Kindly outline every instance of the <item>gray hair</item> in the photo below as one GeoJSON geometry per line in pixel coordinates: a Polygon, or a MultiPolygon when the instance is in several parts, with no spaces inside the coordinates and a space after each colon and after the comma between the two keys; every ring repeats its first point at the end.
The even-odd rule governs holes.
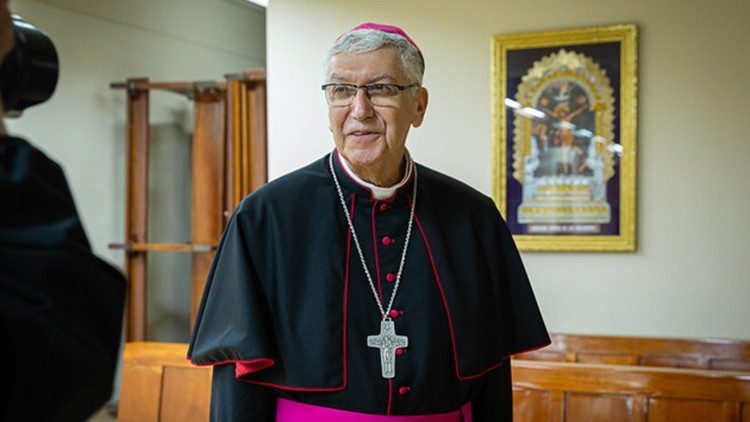
{"type": "Polygon", "coordinates": [[[326,79],[328,80],[332,74],[331,61],[332,57],[345,52],[356,52],[361,53],[374,51],[387,46],[395,49],[400,59],[402,66],[408,77],[411,83],[421,86],[425,66],[422,57],[417,48],[404,38],[399,35],[372,29],[362,29],[348,32],[342,35],[327,52],[324,66],[326,79]]]}

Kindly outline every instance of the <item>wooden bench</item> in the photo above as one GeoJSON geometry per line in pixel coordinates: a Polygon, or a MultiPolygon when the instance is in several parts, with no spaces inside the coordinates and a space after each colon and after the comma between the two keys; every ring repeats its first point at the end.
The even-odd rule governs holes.
{"type": "Polygon", "coordinates": [[[551,335],[552,342],[550,346],[536,351],[514,356],[515,359],[589,363],[599,363],[664,367],[699,368],[721,370],[750,371],[750,341],[715,339],[679,339],[577,335],[556,333],[551,335]]]}
{"type": "MultiPolygon", "coordinates": [[[[750,373],[724,371],[597,364],[513,360],[514,412],[516,421],[680,421],[684,420],[750,422],[750,373]]],[[[132,342],[126,344],[118,420],[125,422],[158,421],[208,421],[211,383],[211,369],[194,367],[185,359],[187,344],[132,342]]]]}
{"type": "Polygon", "coordinates": [[[515,360],[512,364],[514,392],[514,421],[647,421],[651,422],[670,421],[705,421],[750,422],[750,374],[742,372],[597,364],[585,364],[515,360]]]}

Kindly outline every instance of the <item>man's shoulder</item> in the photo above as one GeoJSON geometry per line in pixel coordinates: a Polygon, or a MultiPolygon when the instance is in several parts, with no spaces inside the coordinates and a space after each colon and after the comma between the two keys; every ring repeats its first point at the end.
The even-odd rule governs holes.
{"type": "Polygon", "coordinates": [[[281,194],[286,196],[290,193],[295,192],[301,189],[308,189],[318,187],[330,180],[328,174],[325,157],[324,157],[293,171],[283,175],[271,181],[253,193],[257,196],[273,196],[281,194]]]}
{"type": "Polygon", "coordinates": [[[303,203],[325,188],[330,181],[324,157],[298,169],[272,180],[244,198],[240,205],[240,210],[252,207],[280,205],[291,206],[295,203],[303,203]]]}
{"type": "Polygon", "coordinates": [[[439,203],[448,203],[453,204],[460,203],[465,208],[474,208],[480,210],[497,210],[493,200],[473,187],[453,177],[430,168],[423,165],[418,165],[420,184],[423,185],[431,199],[439,203]]]}

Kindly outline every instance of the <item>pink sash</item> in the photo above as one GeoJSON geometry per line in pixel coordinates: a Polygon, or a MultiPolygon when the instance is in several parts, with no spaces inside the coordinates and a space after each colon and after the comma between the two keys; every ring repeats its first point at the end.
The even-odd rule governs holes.
{"type": "Polygon", "coordinates": [[[458,410],[446,413],[423,415],[400,415],[394,416],[360,413],[312,405],[278,398],[277,405],[276,422],[395,422],[471,422],[471,406],[469,402],[458,410]]]}

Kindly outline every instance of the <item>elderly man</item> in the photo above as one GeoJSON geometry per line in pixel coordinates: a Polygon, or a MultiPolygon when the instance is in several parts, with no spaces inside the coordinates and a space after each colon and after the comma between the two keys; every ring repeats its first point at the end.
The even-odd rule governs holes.
{"type": "Polygon", "coordinates": [[[188,357],[197,365],[214,365],[211,413],[213,420],[294,421],[499,421],[513,418],[509,355],[548,344],[549,339],[515,246],[492,200],[468,186],[414,162],[404,146],[409,130],[422,124],[429,94],[421,85],[425,62],[415,43],[398,27],[365,23],[339,37],[327,56],[325,94],[336,149],[320,160],[276,180],[244,199],[232,218],[221,243],[205,291],[188,357]]]}

